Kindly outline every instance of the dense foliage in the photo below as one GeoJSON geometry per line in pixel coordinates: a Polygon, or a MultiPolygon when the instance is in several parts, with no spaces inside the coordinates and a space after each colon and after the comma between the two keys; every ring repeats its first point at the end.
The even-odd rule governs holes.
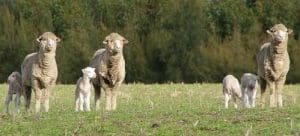
{"type": "Polygon", "coordinates": [[[126,82],[143,82],[147,83],[160,82],[219,82],[225,74],[231,73],[239,76],[246,71],[256,73],[256,63],[255,56],[261,44],[269,40],[265,30],[276,23],[283,23],[295,31],[289,40],[289,51],[291,59],[291,67],[288,77],[288,82],[300,82],[300,59],[300,38],[300,0],[175,0],[75,0],[0,0],[0,81],[4,82],[9,74],[16,70],[20,71],[20,65],[27,54],[36,51],[36,37],[46,31],[52,31],[63,39],[57,50],[57,59],[59,70],[59,83],[74,83],[81,74],[80,69],[88,65],[93,53],[99,48],[103,47],[102,42],[103,38],[111,32],[118,32],[131,42],[124,49],[127,73],[126,82]]]}

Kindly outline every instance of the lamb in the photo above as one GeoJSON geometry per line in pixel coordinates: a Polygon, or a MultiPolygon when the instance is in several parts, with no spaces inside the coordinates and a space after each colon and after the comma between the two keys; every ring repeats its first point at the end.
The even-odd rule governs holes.
{"type": "Polygon", "coordinates": [[[22,87],[21,76],[19,72],[15,71],[16,72],[12,72],[9,76],[7,80],[9,86],[8,87],[8,91],[5,103],[6,108],[5,109],[6,113],[10,114],[9,113],[9,105],[12,100],[13,95],[16,94],[15,99],[15,111],[14,111],[15,113],[19,112],[20,98],[22,94],[22,87]]]}
{"type": "Polygon", "coordinates": [[[83,77],[80,77],[77,82],[75,93],[75,101],[76,105],[75,107],[75,111],[79,111],[77,110],[83,111],[83,106],[85,103],[86,111],[90,111],[90,95],[91,83],[91,79],[96,78],[95,68],[87,67],[83,69],[82,68],[83,77]]]}
{"type": "Polygon", "coordinates": [[[101,89],[102,88],[104,89],[106,98],[106,104],[105,109],[109,111],[111,110],[115,110],[117,105],[117,96],[120,86],[123,81],[125,77],[125,61],[123,55],[123,46],[128,43],[128,40],[127,40],[122,36],[117,33],[112,33],[105,37],[103,44],[105,45],[105,49],[100,49],[94,54],[90,64],[91,67],[96,68],[96,78],[92,80],[95,92],[95,96],[96,110],[100,109],[99,108],[101,89]]]}
{"type": "Polygon", "coordinates": [[[39,48],[38,52],[32,53],[26,56],[21,66],[22,76],[22,83],[24,92],[25,104],[26,111],[30,108],[31,90],[33,88],[35,95],[35,111],[37,114],[40,110],[41,98],[44,97],[44,108],[47,113],[49,109],[49,98],[50,92],[56,83],[56,80],[58,75],[57,64],[55,59],[57,44],[61,40],[56,35],[51,32],[45,32],[40,36],[36,39],[39,44],[39,48]]]}
{"type": "Polygon", "coordinates": [[[263,44],[259,51],[257,56],[258,72],[259,79],[260,83],[261,93],[261,106],[265,108],[265,93],[267,86],[270,88],[270,107],[281,107],[283,106],[282,101],[282,89],[286,79],[287,74],[289,70],[290,61],[288,51],[287,52],[288,35],[292,33],[293,30],[289,29],[287,29],[285,25],[281,24],[276,24],[269,30],[266,31],[270,35],[272,40],[270,42],[263,44]]]}
{"type": "Polygon", "coordinates": [[[242,96],[244,105],[244,107],[249,108],[254,108],[255,106],[255,101],[258,85],[258,83],[257,76],[253,74],[249,73],[244,73],[241,79],[242,96]]]}
{"type": "Polygon", "coordinates": [[[240,85],[238,79],[236,78],[232,75],[228,75],[224,77],[223,82],[223,91],[222,89],[224,97],[225,108],[228,108],[228,103],[231,98],[232,98],[234,103],[234,107],[236,108],[238,107],[237,105],[237,101],[239,98],[240,100],[242,96],[241,91],[240,85]]]}

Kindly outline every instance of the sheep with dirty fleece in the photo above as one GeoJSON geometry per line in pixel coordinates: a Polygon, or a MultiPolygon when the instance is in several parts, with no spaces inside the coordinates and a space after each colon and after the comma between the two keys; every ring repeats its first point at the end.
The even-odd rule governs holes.
{"type": "Polygon", "coordinates": [[[57,78],[58,74],[56,59],[55,59],[57,44],[61,40],[56,35],[51,32],[45,32],[40,36],[36,39],[38,43],[39,50],[26,56],[21,66],[22,74],[22,82],[24,94],[26,111],[30,108],[30,103],[32,88],[35,93],[35,110],[37,114],[40,110],[40,106],[43,95],[44,103],[44,108],[47,113],[49,109],[49,98],[50,92],[56,83],[57,78]]]}
{"type": "Polygon", "coordinates": [[[79,78],[76,85],[75,96],[75,111],[83,111],[83,107],[85,104],[85,109],[86,111],[90,111],[90,98],[91,92],[90,90],[92,85],[91,84],[91,79],[96,78],[95,68],[87,67],[83,69],[82,70],[83,76],[79,78]]]}
{"type": "Polygon", "coordinates": [[[224,100],[225,108],[228,108],[228,104],[231,99],[233,100],[234,106],[236,108],[238,107],[237,102],[239,98],[240,100],[242,96],[241,91],[240,85],[238,79],[236,78],[232,75],[228,75],[226,76],[225,76],[222,83],[223,83],[223,87],[222,92],[223,90],[224,100]]]}
{"type": "Polygon", "coordinates": [[[288,42],[288,35],[292,33],[291,29],[286,28],[286,26],[282,24],[276,24],[269,30],[266,31],[271,37],[271,41],[262,45],[257,55],[258,73],[260,83],[261,91],[261,106],[264,107],[265,105],[265,93],[268,86],[270,89],[270,107],[283,107],[282,98],[282,90],[286,80],[286,77],[290,67],[290,62],[289,55],[287,50],[288,42]]]}
{"type": "Polygon", "coordinates": [[[250,73],[246,73],[242,75],[241,81],[242,95],[244,106],[244,107],[249,108],[254,108],[255,106],[255,102],[256,96],[258,85],[258,80],[256,75],[250,73]]]}
{"type": "Polygon", "coordinates": [[[93,85],[95,90],[95,96],[96,110],[100,109],[99,108],[101,89],[102,88],[104,89],[106,98],[106,104],[105,109],[108,110],[115,110],[117,106],[117,95],[120,87],[125,77],[125,61],[123,55],[123,46],[128,43],[128,40],[127,40],[122,36],[117,33],[112,33],[105,37],[103,44],[105,45],[105,49],[99,49],[99,50],[95,52],[91,61],[90,66],[96,68],[96,72],[97,76],[96,78],[92,80],[93,85]]]}
{"type": "Polygon", "coordinates": [[[7,80],[8,84],[8,90],[6,99],[5,104],[5,112],[9,114],[9,105],[13,98],[14,93],[16,95],[15,98],[15,108],[14,113],[20,112],[19,111],[20,100],[22,93],[22,87],[21,74],[19,72],[15,71],[13,72],[9,75],[9,76],[7,80]]]}

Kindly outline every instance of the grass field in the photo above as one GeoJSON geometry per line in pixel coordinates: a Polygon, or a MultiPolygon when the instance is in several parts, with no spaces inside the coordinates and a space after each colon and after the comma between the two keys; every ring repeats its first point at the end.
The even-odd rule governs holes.
{"type": "MultiPolygon", "coordinates": [[[[118,98],[118,107],[116,111],[108,112],[103,110],[104,93],[101,98],[101,111],[94,112],[94,102],[92,101],[92,112],[80,112],[76,113],[74,110],[74,85],[57,85],[52,94],[50,101],[50,109],[49,113],[42,112],[39,120],[36,120],[33,110],[34,104],[34,94],[32,101],[31,110],[28,114],[24,112],[23,99],[21,113],[14,115],[7,115],[2,112],[0,114],[0,136],[13,135],[96,135],[119,135],[123,136],[128,135],[183,135],[187,136],[196,135],[230,135],[243,135],[247,133],[254,136],[259,135],[300,135],[300,85],[286,85],[284,89],[284,103],[285,107],[281,109],[272,109],[268,108],[264,109],[257,108],[253,109],[246,109],[240,108],[235,111],[231,102],[230,108],[226,110],[223,107],[223,98],[220,84],[154,84],[150,85],[138,84],[130,84],[128,85],[123,85],[118,98]]],[[[4,111],[4,104],[7,87],[6,85],[0,85],[0,110],[4,111]]],[[[13,102],[11,109],[15,106],[13,102]]]]}

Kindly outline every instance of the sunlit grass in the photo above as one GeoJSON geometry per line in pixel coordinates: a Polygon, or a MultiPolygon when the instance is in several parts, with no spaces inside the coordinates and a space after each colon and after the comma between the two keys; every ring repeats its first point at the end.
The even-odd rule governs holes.
{"type": "MultiPolygon", "coordinates": [[[[7,115],[2,112],[0,114],[0,135],[123,135],[222,135],[243,135],[248,132],[251,135],[300,135],[300,85],[286,85],[284,89],[284,103],[285,107],[281,109],[272,109],[268,108],[264,109],[257,108],[253,109],[245,109],[241,108],[234,110],[231,102],[228,110],[223,109],[223,98],[220,84],[153,84],[149,85],[139,84],[130,84],[122,86],[118,99],[118,107],[116,111],[108,112],[103,110],[104,93],[102,93],[101,108],[99,112],[94,112],[94,104],[92,101],[92,112],[80,112],[76,113],[74,110],[74,93],[75,85],[57,85],[52,94],[49,113],[42,112],[38,121],[36,118],[33,110],[34,104],[34,94],[32,101],[31,110],[28,114],[24,112],[24,106],[22,106],[21,113],[14,115],[7,115]]],[[[0,103],[0,110],[4,111],[4,104],[7,86],[5,85],[0,85],[0,103]]],[[[11,112],[13,109],[14,102],[11,105],[11,112]]]]}

